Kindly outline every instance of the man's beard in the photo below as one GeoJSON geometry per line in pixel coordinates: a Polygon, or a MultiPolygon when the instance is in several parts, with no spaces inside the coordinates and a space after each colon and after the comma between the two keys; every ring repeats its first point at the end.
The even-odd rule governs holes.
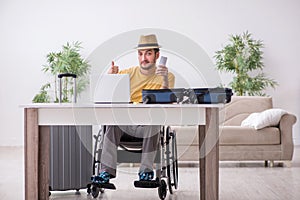
{"type": "Polygon", "coordinates": [[[144,70],[148,70],[154,67],[155,65],[155,63],[148,63],[144,65],[141,64],[140,67],[144,70]]]}

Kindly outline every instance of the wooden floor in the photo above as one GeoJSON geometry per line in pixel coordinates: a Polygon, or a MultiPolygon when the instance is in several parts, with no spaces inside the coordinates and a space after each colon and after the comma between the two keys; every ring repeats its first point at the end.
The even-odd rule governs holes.
{"type": "MultiPolygon", "coordinates": [[[[295,148],[294,156],[291,167],[281,167],[275,162],[274,168],[265,168],[263,162],[245,162],[241,163],[235,162],[220,162],[220,200],[247,200],[300,200],[300,145],[295,148]]],[[[23,154],[23,148],[19,147],[0,147],[0,200],[10,200],[8,199],[20,200],[24,199],[24,177],[23,154]]],[[[107,190],[97,199],[109,200],[107,199],[138,200],[142,199],[147,200],[155,200],[159,199],[156,189],[137,189],[133,187],[133,182],[137,177],[137,168],[133,167],[120,167],[118,173],[118,178],[113,180],[117,188],[116,192],[107,190]]],[[[199,199],[199,193],[198,167],[180,167],[179,172],[179,189],[172,195],[167,196],[166,200],[174,200],[189,199],[187,200],[199,199]]],[[[79,200],[94,199],[86,194],[86,190],[80,190],[81,195],[75,195],[75,191],[56,192],[52,192],[50,199],[57,200],[79,200]]]]}

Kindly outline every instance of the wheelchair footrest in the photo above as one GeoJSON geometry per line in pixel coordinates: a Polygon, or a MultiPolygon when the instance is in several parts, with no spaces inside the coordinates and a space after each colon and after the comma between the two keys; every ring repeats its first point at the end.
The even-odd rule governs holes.
{"type": "Polygon", "coordinates": [[[160,186],[160,184],[158,180],[151,180],[147,181],[134,181],[134,186],[140,188],[156,188],[160,186]]]}
{"type": "Polygon", "coordinates": [[[109,189],[116,190],[116,188],[114,184],[112,183],[92,183],[95,185],[100,188],[109,189]]]}

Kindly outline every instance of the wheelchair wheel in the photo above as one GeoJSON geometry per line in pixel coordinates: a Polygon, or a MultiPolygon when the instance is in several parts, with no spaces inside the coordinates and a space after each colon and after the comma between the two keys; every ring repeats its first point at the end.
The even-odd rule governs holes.
{"type": "Polygon", "coordinates": [[[173,164],[173,173],[174,181],[173,185],[174,183],[174,188],[177,189],[178,187],[178,159],[177,148],[176,133],[177,132],[173,131],[173,135],[172,150],[174,153],[173,159],[174,157],[173,164]]]}
{"type": "Polygon", "coordinates": [[[96,186],[92,186],[91,192],[93,197],[93,198],[97,198],[99,194],[100,190],[100,188],[96,186]]]}
{"type": "Polygon", "coordinates": [[[161,200],[164,200],[166,198],[167,192],[167,185],[165,181],[163,180],[161,180],[161,184],[158,188],[158,194],[161,200]]]}
{"type": "Polygon", "coordinates": [[[171,132],[170,129],[170,127],[168,127],[166,131],[166,154],[167,174],[168,180],[167,178],[168,183],[168,187],[171,194],[173,194],[173,186],[176,190],[178,186],[178,167],[177,154],[177,150],[176,135],[175,131],[171,132]]]}
{"type": "Polygon", "coordinates": [[[87,184],[87,194],[89,195],[91,192],[91,184],[87,184]]]}

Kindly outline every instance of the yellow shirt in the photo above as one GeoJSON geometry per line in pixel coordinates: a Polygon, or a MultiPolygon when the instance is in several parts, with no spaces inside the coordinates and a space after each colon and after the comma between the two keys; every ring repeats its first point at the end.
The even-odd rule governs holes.
{"type": "MultiPolygon", "coordinates": [[[[145,89],[161,89],[162,87],[163,81],[163,77],[159,75],[154,74],[152,75],[145,75],[140,72],[140,68],[141,67],[137,66],[126,69],[120,71],[119,74],[129,74],[130,76],[130,80],[131,100],[133,102],[142,102],[142,90],[145,89]]],[[[169,86],[169,88],[174,88],[175,77],[170,71],[168,74],[169,86]]]]}

